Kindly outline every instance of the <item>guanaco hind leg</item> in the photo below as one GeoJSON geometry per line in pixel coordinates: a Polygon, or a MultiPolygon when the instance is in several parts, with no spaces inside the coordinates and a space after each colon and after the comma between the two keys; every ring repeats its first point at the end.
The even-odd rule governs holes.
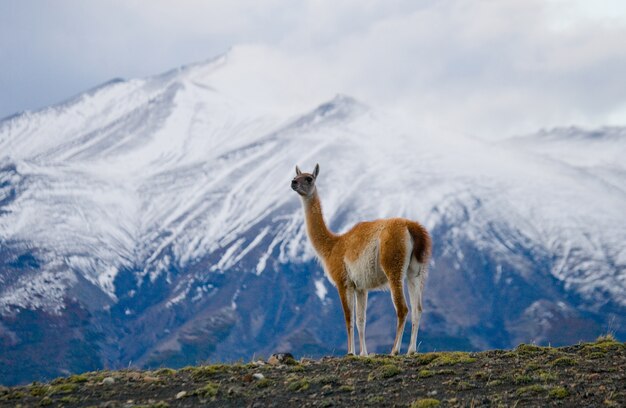
{"type": "Polygon", "coordinates": [[[407,272],[407,283],[410,301],[411,311],[411,318],[412,326],[410,342],[407,354],[411,354],[416,352],[416,346],[419,327],[422,311],[422,298],[423,290],[426,278],[426,265],[418,263],[415,259],[412,259],[409,270],[407,272]]]}
{"type": "Polygon", "coordinates": [[[391,353],[393,355],[398,354],[400,350],[408,309],[404,295],[403,280],[409,265],[412,251],[410,236],[407,230],[403,225],[395,224],[390,226],[381,232],[380,239],[380,260],[382,268],[387,277],[392,298],[397,316],[396,336],[391,353]]]}

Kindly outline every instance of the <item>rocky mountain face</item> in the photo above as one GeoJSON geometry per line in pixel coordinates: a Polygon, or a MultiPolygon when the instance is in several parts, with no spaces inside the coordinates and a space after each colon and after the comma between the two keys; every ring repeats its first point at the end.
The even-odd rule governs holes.
{"type": "MultiPolygon", "coordinates": [[[[591,339],[610,330],[626,338],[626,161],[626,128],[605,128],[591,131],[575,128],[556,129],[496,142],[415,126],[413,121],[387,114],[342,94],[300,114],[279,114],[250,101],[232,78],[237,63],[225,56],[146,79],[112,81],[63,103],[38,112],[18,114],[0,121],[0,383],[13,384],[98,368],[182,366],[203,361],[230,361],[289,350],[298,357],[345,353],[344,323],[335,289],[327,282],[307,240],[299,198],[288,188],[297,163],[305,170],[320,162],[319,190],[328,224],[339,233],[360,220],[398,216],[420,220],[433,233],[434,251],[419,341],[421,350],[478,350],[513,346],[521,342],[561,344],[591,339]]],[[[371,352],[389,352],[393,340],[395,316],[388,293],[378,292],[369,297],[367,340],[371,352]]]]}

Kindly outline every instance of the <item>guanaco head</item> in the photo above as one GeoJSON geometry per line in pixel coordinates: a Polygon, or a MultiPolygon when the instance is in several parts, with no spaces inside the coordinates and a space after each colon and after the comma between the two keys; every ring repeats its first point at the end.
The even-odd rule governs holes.
{"type": "Polygon", "coordinates": [[[291,183],[291,188],[295,191],[300,195],[304,197],[310,197],[314,194],[316,189],[315,184],[316,178],[319,173],[319,164],[316,164],[314,171],[311,173],[303,173],[296,165],[296,175],[291,183]]]}

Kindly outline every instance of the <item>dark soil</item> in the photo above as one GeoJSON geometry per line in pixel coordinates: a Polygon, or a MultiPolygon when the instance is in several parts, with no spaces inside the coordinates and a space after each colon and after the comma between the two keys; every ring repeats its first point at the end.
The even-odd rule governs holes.
{"type": "Polygon", "coordinates": [[[275,365],[259,362],[245,364],[207,365],[173,370],[165,368],[151,371],[124,370],[120,371],[98,371],[57,379],[45,384],[35,383],[29,385],[9,388],[0,386],[0,407],[32,406],[167,407],[217,406],[222,407],[273,407],[390,406],[413,407],[547,406],[626,407],[626,345],[607,337],[594,342],[559,348],[522,345],[513,350],[496,350],[477,353],[443,352],[394,357],[380,355],[367,357],[322,358],[318,361],[303,359],[297,362],[289,359],[275,365]]]}

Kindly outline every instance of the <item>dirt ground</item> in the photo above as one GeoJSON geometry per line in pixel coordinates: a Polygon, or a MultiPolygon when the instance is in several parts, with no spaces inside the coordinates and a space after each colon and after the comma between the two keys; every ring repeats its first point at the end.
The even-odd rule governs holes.
{"type": "Polygon", "coordinates": [[[418,407],[527,407],[561,406],[566,407],[626,407],[626,345],[607,337],[594,342],[559,348],[522,345],[513,350],[496,350],[476,353],[444,352],[395,357],[380,355],[365,357],[348,356],[296,361],[288,358],[281,361],[196,366],[174,370],[166,368],[150,371],[125,370],[119,371],[98,371],[57,379],[45,384],[37,383],[16,387],[0,387],[0,407],[35,407],[39,406],[68,407],[186,407],[203,406],[226,407],[331,407],[335,406],[418,407]]]}

